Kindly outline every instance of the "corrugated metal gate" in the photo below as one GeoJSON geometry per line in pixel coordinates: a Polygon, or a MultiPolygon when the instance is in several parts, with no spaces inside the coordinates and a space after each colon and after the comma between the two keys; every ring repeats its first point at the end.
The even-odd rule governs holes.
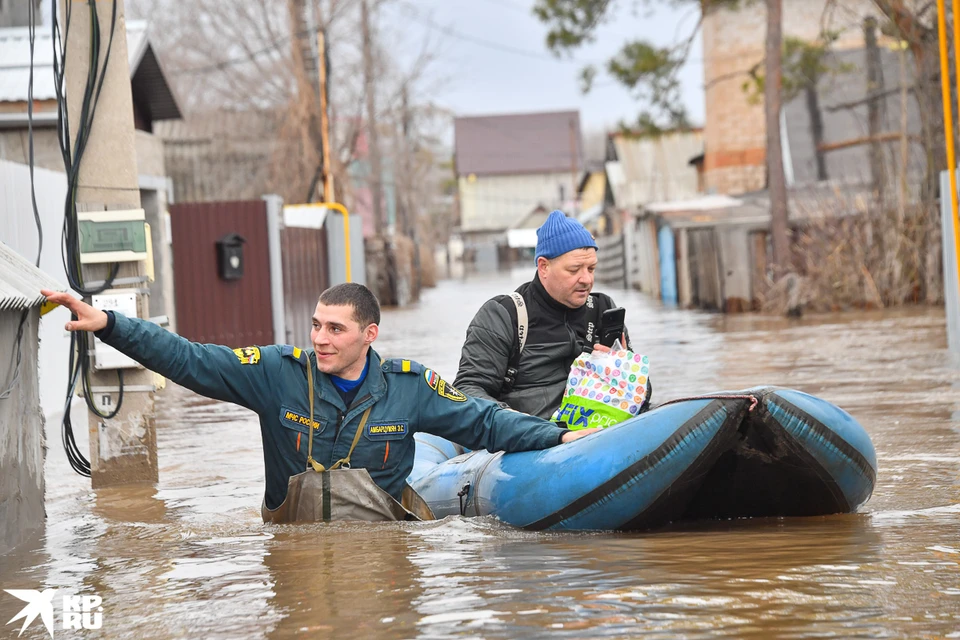
{"type": "Polygon", "coordinates": [[[192,341],[221,344],[233,347],[272,344],[274,340],[271,300],[270,272],[266,204],[263,200],[248,201],[175,204],[170,207],[172,236],[177,324],[178,333],[192,341]],[[235,280],[223,280],[219,274],[216,241],[232,232],[245,238],[243,276],[235,280]]]}
{"type": "Polygon", "coordinates": [[[600,236],[595,239],[599,249],[597,253],[598,262],[594,277],[598,283],[626,287],[626,265],[624,245],[624,237],[621,233],[607,236],[600,236]]]}
{"type": "Polygon", "coordinates": [[[329,285],[326,229],[294,227],[286,227],[281,231],[282,259],[285,309],[286,343],[302,347],[310,347],[311,321],[319,296],[329,285]]]}

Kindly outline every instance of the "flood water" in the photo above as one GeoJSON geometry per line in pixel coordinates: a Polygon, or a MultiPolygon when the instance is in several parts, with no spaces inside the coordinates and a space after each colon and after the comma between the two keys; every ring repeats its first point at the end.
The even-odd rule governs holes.
{"type": "MultiPolygon", "coordinates": [[[[489,519],[449,518],[438,522],[277,526],[262,524],[259,515],[264,476],[259,430],[254,414],[170,386],[158,399],[158,421],[159,485],[93,490],[67,466],[56,424],[48,427],[47,526],[32,545],[0,558],[0,589],[54,588],[103,597],[103,629],[77,632],[75,637],[146,638],[284,638],[298,636],[349,638],[705,637],[762,638],[960,638],[960,369],[947,353],[943,311],[927,309],[829,315],[793,320],[756,316],[724,316],[665,308],[639,293],[600,287],[625,308],[635,349],[650,356],[655,400],[772,383],[816,394],[845,408],[867,428],[878,452],[879,470],[875,494],[859,513],[826,517],[731,521],[647,534],[579,534],[525,533],[489,519]]],[[[487,297],[510,290],[533,273],[526,271],[442,283],[413,308],[385,311],[377,347],[381,355],[413,358],[453,380],[464,331],[474,312],[487,297]]],[[[24,603],[0,591],[0,624],[13,617],[24,603]]],[[[48,637],[38,619],[21,637],[48,637]]],[[[15,637],[22,621],[0,628],[0,637],[15,637]]]]}

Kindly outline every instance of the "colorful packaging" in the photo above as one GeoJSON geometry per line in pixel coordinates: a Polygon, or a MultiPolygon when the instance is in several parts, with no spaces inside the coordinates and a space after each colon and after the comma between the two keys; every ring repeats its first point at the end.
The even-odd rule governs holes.
{"type": "Polygon", "coordinates": [[[566,391],[560,407],[552,416],[552,420],[566,423],[571,430],[596,427],[607,427],[638,415],[646,398],[647,382],[649,375],[649,357],[621,349],[618,342],[610,353],[594,352],[581,354],[573,363],[568,378],[566,391]]]}

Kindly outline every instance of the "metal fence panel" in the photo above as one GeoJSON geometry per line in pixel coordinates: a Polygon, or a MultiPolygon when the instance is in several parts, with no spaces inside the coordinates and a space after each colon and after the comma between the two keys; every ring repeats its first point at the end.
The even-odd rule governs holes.
{"type": "Polygon", "coordinates": [[[310,349],[311,319],[316,307],[318,297],[329,285],[329,276],[327,267],[326,230],[294,227],[286,227],[281,231],[286,332],[286,343],[310,349]]]}
{"type": "Polygon", "coordinates": [[[246,201],[175,204],[170,207],[178,332],[192,341],[222,344],[233,347],[274,343],[266,204],[263,200],[246,201]],[[230,233],[237,233],[245,239],[243,276],[236,280],[224,280],[219,275],[216,241],[230,233]]]}

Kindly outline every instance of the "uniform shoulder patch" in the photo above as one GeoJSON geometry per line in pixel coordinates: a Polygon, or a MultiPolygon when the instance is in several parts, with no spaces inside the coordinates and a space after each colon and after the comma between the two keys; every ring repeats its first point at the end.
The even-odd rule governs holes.
{"type": "Polygon", "coordinates": [[[281,348],[281,354],[282,356],[291,358],[305,364],[307,361],[306,353],[298,347],[290,345],[283,345],[281,348]]]}
{"type": "Polygon", "coordinates": [[[440,396],[455,402],[464,402],[468,399],[463,393],[456,389],[453,385],[448,383],[444,380],[432,369],[426,368],[423,372],[424,378],[429,387],[435,391],[440,396]]]}
{"type": "Polygon", "coordinates": [[[259,364],[261,355],[259,347],[244,347],[242,348],[233,349],[233,351],[238,358],[241,364],[247,364],[254,365],[259,364]]]}
{"type": "Polygon", "coordinates": [[[418,374],[424,369],[423,366],[416,362],[411,360],[401,359],[388,359],[383,362],[382,366],[382,370],[386,372],[399,373],[409,373],[418,374]]]}

